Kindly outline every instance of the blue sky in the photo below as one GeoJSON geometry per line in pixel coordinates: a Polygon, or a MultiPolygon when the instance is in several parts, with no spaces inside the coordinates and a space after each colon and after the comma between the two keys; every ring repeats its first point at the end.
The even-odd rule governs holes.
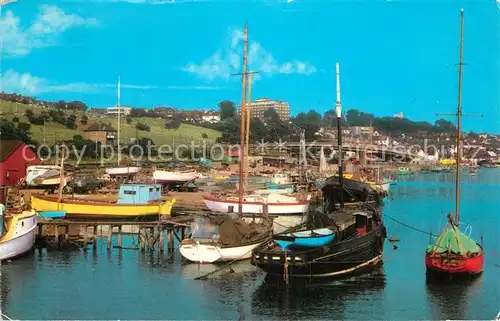
{"type": "Polygon", "coordinates": [[[140,106],[167,105],[183,108],[215,108],[221,99],[240,101],[241,78],[229,75],[240,71],[242,51],[242,32],[245,22],[249,23],[250,69],[260,72],[252,89],[252,98],[266,97],[289,101],[293,114],[312,109],[322,113],[333,107],[335,102],[335,63],[339,61],[341,72],[342,103],[345,108],[356,108],[382,116],[403,112],[409,119],[434,121],[436,112],[455,112],[457,103],[457,73],[460,7],[465,9],[465,36],[464,59],[467,64],[464,71],[463,100],[464,112],[484,114],[485,118],[469,118],[464,120],[465,130],[500,132],[500,11],[494,1],[402,0],[379,1],[287,0],[69,0],[49,1],[20,0],[3,6],[1,18],[3,89],[32,95],[47,100],[82,100],[92,107],[106,107],[116,104],[116,89],[117,75],[122,74],[122,105],[140,106]]]}

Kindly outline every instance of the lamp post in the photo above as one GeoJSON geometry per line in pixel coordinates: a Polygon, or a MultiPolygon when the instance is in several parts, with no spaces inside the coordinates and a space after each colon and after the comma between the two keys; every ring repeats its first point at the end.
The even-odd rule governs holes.
{"type": "Polygon", "coordinates": [[[342,120],[342,107],[340,97],[340,70],[339,63],[336,63],[336,76],[337,96],[335,110],[337,118],[337,126],[338,132],[337,136],[338,140],[338,166],[339,184],[341,189],[340,194],[340,208],[344,208],[344,180],[343,176],[342,153],[342,130],[341,126],[342,120]]]}

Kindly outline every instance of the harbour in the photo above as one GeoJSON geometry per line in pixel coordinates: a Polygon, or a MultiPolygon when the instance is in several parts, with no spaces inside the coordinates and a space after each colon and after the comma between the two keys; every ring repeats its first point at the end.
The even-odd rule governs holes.
{"type": "MultiPolygon", "coordinates": [[[[269,318],[288,319],[328,318],[339,319],[400,319],[403,313],[407,319],[492,319],[498,308],[498,284],[488,279],[496,279],[500,263],[498,252],[498,203],[493,196],[499,193],[500,172],[496,169],[481,169],[476,177],[464,177],[464,222],[475,225],[472,234],[483,239],[485,252],[491,254],[486,257],[483,275],[471,282],[444,284],[427,284],[422,257],[422,246],[428,243],[429,236],[413,230],[385,218],[389,235],[400,238],[397,251],[386,242],[383,263],[377,271],[345,280],[315,282],[305,285],[266,284],[264,274],[245,260],[232,265],[233,273],[227,268],[203,280],[193,280],[222,266],[211,264],[196,264],[184,262],[177,249],[171,257],[167,252],[161,256],[158,249],[153,252],[114,248],[118,243],[117,237],[113,239],[113,249],[107,250],[107,238],[98,238],[95,250],[90,244],[87,251],[36,250],[28,256],[2,264],[3,308],[9,315],[15,315],[20,319],[51,319],[56,318],[107,319],[265,319],[269,318]],[[472,215],[476,200],[482,204],[481,216],[472,215]],[[148,308],[136,307],[139,301],[148,308]]],[[[394,198],[385,205],[386,214],[423,231],[436,233],[443,227],[435,219],[434,211],[445,213],[453,208],[447,205],[453,200],[453,173],[420,175],[406,182],[399,182],[392,190],[394,198]]],[[[123,236],[123,247],[137,247],[137,239],[130,236],[123,236]]]]}
{"type": "MultiPolygon", "coordinates": [[[[341,320],[390,319],[499,319],[500,224],[498,196],[500,189],[500,135],[464,131],[464,118],[485,116],[465,113],[462,103],[465,10],[460,8],[457,109],[432,123],[406,119],[402,112],[391,117],[379,117],[354,109],[345,109],[340,82],[347,78],[348,91],[354,90],[340,63],[335,61],[335,96],[324,116],[313,110],[290,117],[290,108],[284,101],[259,98],[252,102],[252,92],[261,90],[260,72],[251,62],[260,46],[249,39],[249,22],[233,34],[231,50],[241,52],[241,72],[224,75],[241,77],[241,102],[219,101],[219,111],[204,111],[200,122],[196,112],[181,112],[169,107],[133,108],[122,105],[122,92],[145,87],[122,84],[122,72],[117,74],[116,105],[106,109],[114,124],[102,122],[107,116],[88,116],[86,103],[75,101],[69,103],[74,112],[67,117],[67,103],[20,99],[23,105],[52,110],[35,112],[29,108],[23,115],[33,126],[43,126],[43,145],[32,138],[29,125],[18,118],[0,120],[0,319],[236,319],[241,320],[280,319],[337,319],[341,320]],[[161,135],[194,125],[193,133],[182,138],[192,146],[178,146],[152,143],[154,118],[161,123],[161,135]],[[54,122],[78,132],[72,139],[56,138],[52,146],[45,146],[45,122],[54,122]],[[135,122],[135,139],[122,138],[135,122]],[[276,148],[268,148],[265,140],[277,138],[276,148]],[[428,137],[441,147],[428,146],[428,137]],[[210,137],[215,139],[209,149],[207,143],[210,137]]],[[[2,93],[0,103],[19,96],[2,93]]]]}

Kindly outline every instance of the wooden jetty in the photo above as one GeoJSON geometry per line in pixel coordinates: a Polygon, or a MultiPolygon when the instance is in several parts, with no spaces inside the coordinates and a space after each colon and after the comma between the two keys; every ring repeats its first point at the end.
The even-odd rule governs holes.
{"type": "Polygon", "coordinates": [[[37,242],[38,246],[52,242],[59,249],[63,243],[83,243],[83,248],[85,251],[90,243],[94,249],[97,247],[97,237],[105,237],[107,240],[107,248],[109,251],[112,247],[113,236],[117,236],[117,248],[125,249],[122,242],[122,235],[137,235],[139,242],[139,250],[144,251],[147,249],[151,250],[158,248],[161,252],[165,252],[165,239],[170,253],[174,248],[174,240],[176,239],[180,242],[187,237],[188,229],[193,218],[189,214],[176,217],[161,219],[162,220],[145,222],[137,221],[81,220],[59,219],[38,219],[38,225],[37,242]],[[76,229],[79,232],[70,235],[70,227],[74,233],[76,229]],[[76,240],[71,241],[76,235],[76,240]]]}

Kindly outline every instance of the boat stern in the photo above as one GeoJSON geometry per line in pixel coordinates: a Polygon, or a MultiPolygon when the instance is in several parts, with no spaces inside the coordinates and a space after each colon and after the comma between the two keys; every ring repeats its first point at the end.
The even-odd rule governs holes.
{"type": "Polygon", "coordinates": [[[181,242],[179,249],[182,256],[188,260],[192,262],[201,263],[212,263],[221,260],[222,256],[219,250],[215,245],[205,244],[201,244],[191,239],[186,239],[181,242]]]}

